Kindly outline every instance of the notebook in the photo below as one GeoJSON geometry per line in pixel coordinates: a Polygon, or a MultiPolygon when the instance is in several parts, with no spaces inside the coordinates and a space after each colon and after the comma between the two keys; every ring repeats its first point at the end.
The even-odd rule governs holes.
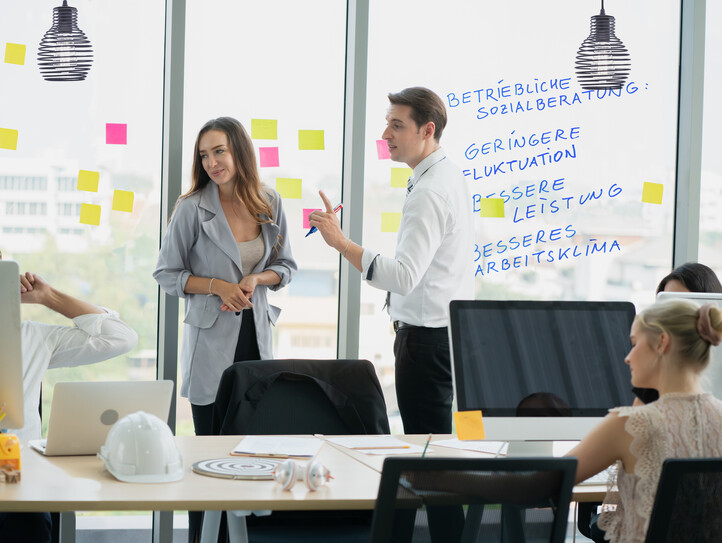
{"type": "Polygon", "coordinates": [[[99,452],[112,425],[123,416],[139,411],[144,411],[154,415],[167,422],[173,393],[173,382],[169,380],[162,381],[80,382],[60,382],[55,385],[48,424],[47,439],[29,441],[30,446],[45,455],[49,456],[72,455],[93,455],[99,452]]]}

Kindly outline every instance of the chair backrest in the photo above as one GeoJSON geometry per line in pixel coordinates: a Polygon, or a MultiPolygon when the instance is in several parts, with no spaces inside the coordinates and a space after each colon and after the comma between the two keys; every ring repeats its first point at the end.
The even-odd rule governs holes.
{"type": "Polygon", "coordinates": [[[681,541],[700,543],[722,542],[722,458],[681,458],[669,459],[664,462],[646,539],[647,543],[660,543],[681,541]]]}
{"type": "Polygon", "coordinates": [[[329,434],[369,434],[390,433],[384,398],[374,367],[368,360],[292,360],[243,361],[234,364],[222,374],[214,409],[213,431],[217,434],[329,434]]]}
{"type": "Polygon", "coordinates": [[[569,507],[577,463],[576,458],[512,458],[490,459],[464,458],[397,458],[385,459],[372,525],[371,543],[415,541],[442,541],[446,543],[486,541],[512,542],[517,543],[537,541],[555,543],[564,541],[569,507]]]}

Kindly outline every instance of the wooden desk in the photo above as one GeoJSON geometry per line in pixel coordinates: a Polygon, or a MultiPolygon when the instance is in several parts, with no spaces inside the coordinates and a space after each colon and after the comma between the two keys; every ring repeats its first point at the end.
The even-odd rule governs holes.
{"type": "MultiPolygon", "coordinates": [[[[102,461],[94,456],[45,457],[26,446],[22,449],[22,481],[17,484],[0,484],[0,511],[45,511],[64,512],[102,510],[170,511],[177,510],[253,510],[374,509],[384,457],[364,454],[325,443],[317,459],[329,468],[335,480],[315,493],[308,491],[304,485],[298,484],[290,491],[284,491],[273,481],[228,480],[204,476],[192,472],[191,465],[198,460],[224,457],[240,440],[242,436],[176,436],[176,442],[183,456],[185,475],[179,482],[156,484],[134,484],[121,482],[102,469],[102,461]]],[[[480,456],[480,453],[432,445],[434,441],[454,437],[449,435],[433,436],[429,449],[434,456],[469,457],[480,456]]],[[[574,501],[602,501],[607,488],[601,486],[574,487],[574,501]]],[[[428,435],[398,436],[411,443],[423,445],[428,435]]],[[[172,541],[172,523],[161,529],[162,541],[172,541]]],[[[74,525],[67,539],[73,541],[74,525]]]]}
{"type": "Polygon", "coordinates": [[[190,468],[198,460],[224,457],[240,440],[241,436],[183,436],[175,439],[183,457],[185,474],[181,481],[159,484],[134,484],[120,482],[102,468],[102,461],[94,456],[45,457],[24,445],[22,452],[22,481],[17,484],[0,484],[0,511],[48,511],[133,510],[163,511],[182,510],[245,510],[374,509],[381,474],[363,463],[350,460],[349,456],[327,444],[322,447],[318,460],[329,468],[334,480],[316,492],[311,492],[302,484],[295,485],[292,491],[285,491],[276,483],[268,480],[258,481],[220,479],[196,474],[190,468]]]}

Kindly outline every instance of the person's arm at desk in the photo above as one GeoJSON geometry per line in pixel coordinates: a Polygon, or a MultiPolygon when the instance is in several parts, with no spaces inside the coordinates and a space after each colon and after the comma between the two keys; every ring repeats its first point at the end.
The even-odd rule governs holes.
{"type": "Polygon", "coordinates": [[[605,417],[589,434],[582,439],[580,443],[564,456],[577,457],[578,462],[575,485],[602,471],[620,458],[625,466],[629,465],[631,458],[629,450],[632,438],[625,430],[626,416],[619,416],[615,411],[605,417]]]}

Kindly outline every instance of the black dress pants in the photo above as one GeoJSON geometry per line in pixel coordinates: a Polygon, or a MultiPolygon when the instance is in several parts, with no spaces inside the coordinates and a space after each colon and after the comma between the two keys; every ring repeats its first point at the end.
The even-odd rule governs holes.
{"type": "Polygon", "coordinates": [[[451,408],[453,391],[448,334],[447,328],[402,327],[397,330],[394,344],[396,389],[398,403],[405,434],[452,433],[451,408]]]}

